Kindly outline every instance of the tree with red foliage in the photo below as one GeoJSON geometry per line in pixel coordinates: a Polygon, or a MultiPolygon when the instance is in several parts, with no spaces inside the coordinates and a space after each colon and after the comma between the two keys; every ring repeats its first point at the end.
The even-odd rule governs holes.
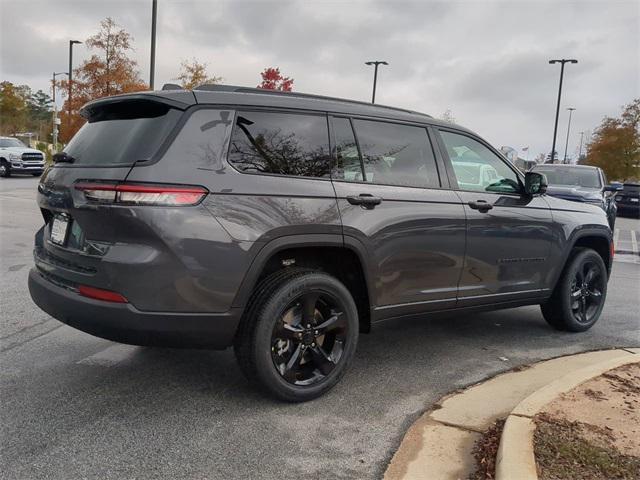
{"type": "Polygon", "coordinates": [[[285,91],[292,91],[294,79],[282,76],[279,67],[270,67],[261,72],[262,82],[256,88],[285,91]]]}

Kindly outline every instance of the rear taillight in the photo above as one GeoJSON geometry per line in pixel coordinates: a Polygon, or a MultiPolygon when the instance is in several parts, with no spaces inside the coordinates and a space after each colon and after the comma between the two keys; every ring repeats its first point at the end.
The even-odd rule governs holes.
{"type": "Polygon", "coordinates": [[[81,191],[89,202],[110,204],[131,205],[170,206],[182,206],[195,205],[201,202],[208,192],[204,187],[192,186],[145,184],[125,183],[115,184],[95,182],[82,182],[75,185],[75,189],[81,191]]]}

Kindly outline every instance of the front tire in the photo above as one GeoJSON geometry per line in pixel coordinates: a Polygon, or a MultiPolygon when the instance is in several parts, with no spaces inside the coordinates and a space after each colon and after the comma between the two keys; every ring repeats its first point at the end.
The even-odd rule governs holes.
{"type": "Polygon", "coordinates": [[[293,268],[277,272],[266,278],[257,288],[241,322],[234,346],[236,357],[243,373],[250,381],[278,399],[293,402],[303,402],[319,397],[332,388],[346,372],[354,357],[358,338],[358,317],[355,303],[348,289],[337,279],[325,273],[304,269],[293,268]]]}
{"type": "Polygon", "coordinates": [[[581,332],[589,329],[599,320],[606,298],[608,274],[604,262],[598,253],[591,249],[585,248],[579,248],[574,250],[555,288],[551,297],[546,303],[541,305],[542,314],[547,322],[556,329],[573,332],[581,332]]]}
{"type": "Polygon", "coordinates": [[[3,159],[0,163],[0,177],[7,178],[11,176],[11,172],[9,164],[4,160],[3,159]]]}

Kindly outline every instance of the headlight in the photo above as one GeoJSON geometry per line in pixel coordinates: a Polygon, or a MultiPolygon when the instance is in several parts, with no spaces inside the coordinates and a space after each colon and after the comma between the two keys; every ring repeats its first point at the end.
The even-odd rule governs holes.
{"type": "Polygon", "coordinates": [[[14,161],[21,160],[21,155],[16,154],[12,153],[9,153],[9,159],[14,161]]]}

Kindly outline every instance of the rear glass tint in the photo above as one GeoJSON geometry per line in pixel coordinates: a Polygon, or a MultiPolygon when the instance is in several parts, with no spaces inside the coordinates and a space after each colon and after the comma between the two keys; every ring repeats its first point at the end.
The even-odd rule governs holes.
{"type": "Polygon", "coordinates": [[[144,101],[138,101],[105,106],[90,113],[88,121],[76,134],[63,151],[74,160],[72,165],[91,166],[100,166],[129,165],[138,160],[149,160],[157,151],[177,122],[182,112],[159,103],[144,101]]]}

